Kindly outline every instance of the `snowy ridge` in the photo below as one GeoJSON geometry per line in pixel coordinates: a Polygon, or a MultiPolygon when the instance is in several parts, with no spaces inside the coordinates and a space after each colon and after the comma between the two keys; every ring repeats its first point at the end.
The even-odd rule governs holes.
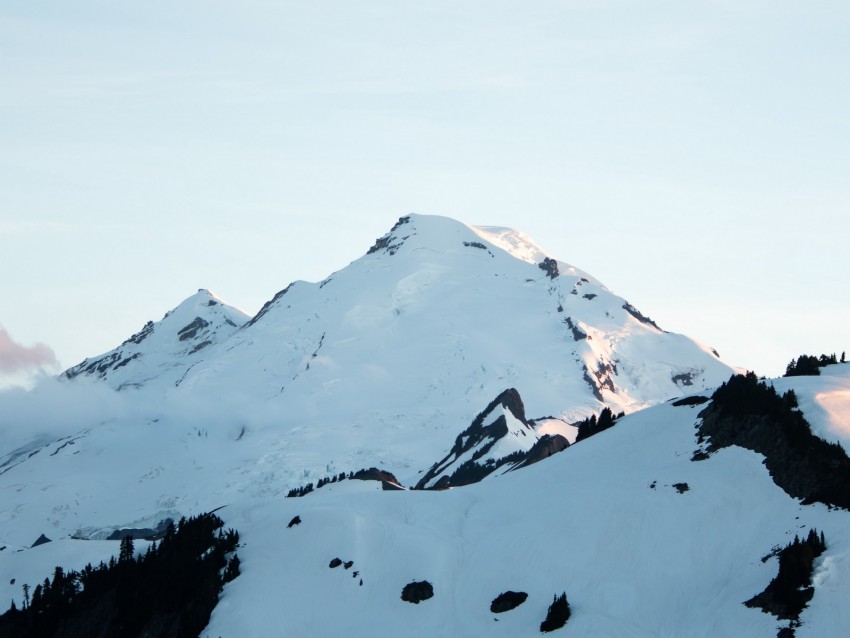
{"type": "Polygon", "coordinates": [[[138,388],[154,380],[178,381],[190,366],[208,353],[205,349],[223,342],[248,320],[249,316],[237,308],[228,305],[208,290],[202,288],[168,313],[158,322],[148,321],[143,328],[116,348],[98,357],[89,358],[65,371],[62,375],[69,380],[79,376],[89,376],[103,380],[117,390],[132,387],[138,388]]]}
{"type": "Polygon", "coordinates": [[[514,388],[503,392],[478,415],[469,427],[458,435],[452,448],[444,458],[434,464],[417,483],[416,489],[442,489],[474,483],[488,476],[497,474],[541,460],[568,447],[568,440],[560,435],[538,435],[531,424],[526,419],[522,399],[514,388]]]}

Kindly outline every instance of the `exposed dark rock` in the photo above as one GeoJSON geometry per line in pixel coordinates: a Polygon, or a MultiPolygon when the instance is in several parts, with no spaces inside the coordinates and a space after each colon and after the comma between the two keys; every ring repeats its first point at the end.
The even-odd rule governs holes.
{"type": "Polygon", "coordinates": [[[407,238],[406,237],[400,239],[394,236],[393,232],[397,230],[403,225],[409,223],[411,217],[401,217],[386,235],[376,240],[375,244],[366,253],[371,254],[384,250],[393,256],[407,238]],[[396,243],[391,243],[396,240],[396,243]]]}
{"type": "Polygon", "coordinates": [[[546,272],[547,276],[553,279],[559,276],[559,271],[557,261],[548,257],[545,257],[542,262],[538,264],[538,267],[546,272]]]}
{"type": "Polygon", "coordinates": [[[66,370],[63,374],[66,378],[71,379],[81,374],[95,374],[100,377],[103,377],[106,371],[112,367],[116,363],[120,361],[122,355],[120,351],[94,360],[86,359],[78,365],[66,370]]]}
{"type": "Polygon", "coordinates": [[[781,619],[791,621],[789,627],[781,629],[778,634],[779,638],[794,636],[794,630],[799,624],[800,615],[814,595],[812,580],[815,559],[826,550],[825,537],[812,529],[805,540],[801,540],[797,537],[788,546],[769,555],[777,555],[779,559],[779,568],[777,576],[769,583],[765,590],[744,603],[747,607],[760,609],[781,619]]]}
{"type": "Polygon", "coordinates": [[[354,564],[353,561],[347,561],[343,563],[343,566],[345,570],[346,570],[350,569],[353,565],[354,564]]]}
{"type": "Polygon", "coordinates": [[[214,306],[218,304],[218,302],[214,300],[209,300],[207,304],[208,307],[214,306]]]}
{"type": "Polygon", "coordinates": [[[208,326],[210,323],[200,317],[196,317],[193,321],[178,331],[179,340],[182,341],[195,337],[199,331],[208,326]]]}
{"type": "Polygon", "coordinates": [[[76,438],[75,439],[67,440],[54,450],[50,455],[51,457],[57,455],[60,451],[66,447],[75,445],[76,438]]]}
{"type": "Polygon", "coordinates": [[[198,344],[193,347],[189,354],[193,354],[197,352],[211,344],[213,342],[210,340],[206,340],[198,344]]]}
{"type": "Polygon", "coordinates": [[[597,294],[593,293],[588,293],[583,295],[583,298],[590,300],[591,300],[598,296],[597,294]]]}
{"type": "Polygon", "coordinates": [[[427,581],[419,581],[417,582],[412,582],[404,586],[401,596],[402,600],[415,604],[433,597],[433,586],[427,581]]]}
{"type": "Polygon", "coordinates": [[[664,331],[651,319],[643,314],[628,302],[621,307],[625,310],[635,318],[642,323],[649,325],[662,332],[664,331]]]}
{"type": "Polygon", "coordinates": [[[599,386],[595,383],[593,378],[591,374],[585,363],[583,366],[583,379],[590,388],[597,399],[602,402],[604,398],[601,393],[599,386]]]}
{"type": "MultiPolygon", "coordinates": [[[[312,354],[311,354],[310,360],[317,358],[319,352],[322,348],[326,333],[323,332],[321,336],[318,344],[316,348],[312,354]]],[[[305,371],[310,369],[310,363],[308,362],[306,365],[305,371]]]]}
{"type": "Polygon", "coordinates": [[[555,596],[552,604],[549,606],[546,617],[540,626],[540,631],[544,633],[553,631],[564,626],[571,615],[569,604],[565,592],[559,596],[555,596]]]}
{"type": "Polygon", "coordinates": [[[605,401],[601,390],[606,389],[612,392],[616,391],[613,378],[617,373],[617,368],[616,364],[607,363],[603,361],[599,360],[595,371],[588,368],[587,364],[583,364],[583,378],[593,392],[595,397],[600,401],[605,401]]]}
{"type": "Polygon", "coordinates": [[[694,406],[703,404],[709,401],[708,397],[697,395],[686,397],[673,402],[672,406],[676,407],[689,406],[694,406]]]}
{"type": "Polygon", "coordinates": [[[388,248],[390,246],[390,242],[393,238],[389,235],[377,239],[373,246],[368,249],[367,254],[372,254],[380,250],[388,248]]]}
{"type": "Polygon", "coordinates": [[[689,491],[689,487],[688,483],[684,482],[680,483],[676,483],[672,484],[672,487],[676,489],[679,494],[682,494],[688,491],[689,491]]]}
{"type": "Polygon", "coordinates": [[[38,538],[31,546],[32,548],[48,543],[52,542],[52,539],[48,538],[43,532],[38,538]]]}
{"type": "Polygon", "coordinates": [[[132,361],[142,356],[142,353],[137,352],[131,356],[125,359],[114,365],[113,369],[116,370],[128,364],[132,361]]]}
{"type": "Polygon", "coordinates": [[[493,600],[490,607],[490,611],[493,613],[503,613],[511,610],[524,603],[528,596],[527,592],[520,592],[508,591],[500,594],[493,600]]]}
{"type": "Polygon", "coordinates": [[[390,230],[391,233],[397,230],[402,226],[410,222],[410,216],[401,216],[397,221],[390,230]]]}
{"type": "Polygon", "coordinates": [[[351,479],[364,480],[370,480],[381,481],[383,490],[404,490],[396,477],[390,472],[373,467],[372,468],[359,470],[352,475],[351,479]]]}
{"type": "Polygon", "coordinates": [[[672,376],[671,379],[673,382],[680,386],[692,386],[695,376],[695,372],[685,372],[687,373],[682,373],[672,376]]]}
{"type": "Polygon", "coordinates": [[[336,557],[330,561],[329,566],[332,569],[336,568],[342,565],[343,563],[341,559],[337,557],[336,557]]]}
{"type": "Polygon", "coordinates": [[[585,340],[590,338],[588,334],[574,323],[571,317],[565,317],[564,322],[572,332],[573,337],[575,341],[585,340]]]}
{"type": "Polygon", "coordinates": [[[295,526],[300,524],[302,522],[300,516],[297,515],[291,519],[291,520],[286,527],[291,528],[295,526]]]}
{"type": "Polygon", "coordinates": [[[754,373],[749,372],[746,376],[735,375],[714,392],[711,404],[700,412],[701,422],[698,432],[698,440],[705,445],[706,455],[733,444],[755,451],[765,457],[764,462],[774,482],[792,497],[802,499],[804,504],[818,502],[850,510],[850,459],[840,444],[827,442],[812,434],[810,427],[797,407],[796,397],[792,390],[780,397],[773,387],[760,382],[754,373]]]}
{"type": "Polygon", "coordinates": [[[130,343],[139,344],[153,332],[154,326],[153,321],[148,321],[141,330],[130,337],[120,345],[126,345],[130,343]]]}
{"type": "Polygon", "coordinates": [[[484,250],[487,250],[486,246],[483,244],[479,242],[474,242],[476,241],[470,242],[465,241],[464,240],[463,245],[467,247],[472,247],[484,250]]]}
{"type": "Polygon", "coordinates": [[[283,289],[275,294],[272,299],[266,302],[252,319],[245,324],[246,329],[255,323],[270,310],[272,306],[290,291],[296,282],[292,282],[283,289]]]}
{"type": "Polygon", "coordinates": [[[155,540],[163,538],[170,524],[173,524],[173,519],[167,518],[158,523],[155,528],[122,528],[114,530],[107,538],[107,540],[121,540],[128,536],[134,539],[155,540]]]}

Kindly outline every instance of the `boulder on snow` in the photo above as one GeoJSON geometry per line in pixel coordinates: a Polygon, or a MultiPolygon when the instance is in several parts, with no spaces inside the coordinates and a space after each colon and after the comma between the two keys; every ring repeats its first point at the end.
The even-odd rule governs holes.
{"type": "Polygon", "coordinates": [[[711,400],[707,397],[698,395],[693,395],[678,400],[673,402],[672,405],[675,407],[690,406],[694,406],[703,404],[711,400]]]}
{"type": "Polygon", "coordinates": [[[490,610],[493,613],[502,613],[513,609],[524,603],[528,596],[527,592],[521,592],[507,591],[498,595],[491,603],[490,610]]]}
{"type": "Polygon", "coordinates": [[[415,604],[433,597],[433,587],[429,581],[414,581],[404,586],[401,596],[402,600],[415,604]]]}
{"type": "Polygon", "coordinates": [[[387,490],[402,490],[404,489],[396,477],[390,472],[373,467],[359,470],[352,475],[351,479],[364,480],[374,480],[382,482],[382,489],[387,490]]]}

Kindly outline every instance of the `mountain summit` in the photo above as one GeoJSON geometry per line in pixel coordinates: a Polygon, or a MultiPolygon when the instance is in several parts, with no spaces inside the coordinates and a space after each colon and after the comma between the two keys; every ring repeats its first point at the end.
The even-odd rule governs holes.
{"type": "Polygon", "coordinates": [[[203,349],[223,342],[251,318],[244,312],[225,303],[213,293],[205,289],[199,289],[197,293],[189,297],[168,313],[158,322],[148,321],[141,330],[107,353],[87,359],[65,371],[62,375],[69,380],[81,375],[97,378],[105,381],[117,390],[133,387],[138,388],[155,379],[164,378],[173,383],[178,384],[186,370],[203,356],[203,349]]]}

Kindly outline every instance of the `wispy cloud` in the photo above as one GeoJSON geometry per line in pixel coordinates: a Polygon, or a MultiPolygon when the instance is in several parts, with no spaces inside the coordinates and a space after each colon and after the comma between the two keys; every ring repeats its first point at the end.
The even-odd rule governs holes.
{"type": "Polygon", "coordinates": [[[0,326],[0,374],[30,373],[38,371],[44,368],[59,368],[59,363],[53,350],[45,344],[37,343],[28,347],[15,342],[6,330],[0,326]]]}

